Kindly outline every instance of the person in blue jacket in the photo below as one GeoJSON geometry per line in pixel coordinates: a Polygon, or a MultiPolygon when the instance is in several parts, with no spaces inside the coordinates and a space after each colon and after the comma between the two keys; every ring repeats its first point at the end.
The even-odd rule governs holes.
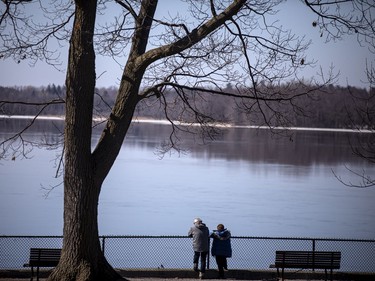
{"type": "Polygon", "coordinates": [[[227,262],[227,258],[230,258],[232,255],[231,239],[231,235],[230,231],[225,228],[223,224],[219,224],[216,231],[215,229],[211,235],[212,236],[213,240],[211,251],[212,256],[215,256],[217,265],[218,267],[219,274],[219,278],[224,278],[224,269],[228,271],[227,262]]]}

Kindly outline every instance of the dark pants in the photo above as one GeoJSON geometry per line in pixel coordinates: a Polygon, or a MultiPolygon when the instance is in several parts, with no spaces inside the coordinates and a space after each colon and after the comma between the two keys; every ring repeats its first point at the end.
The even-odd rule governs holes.
{"type": "Polygon", "coordinates": [[[206,267],[207,253],[209,252],[194,252],[194,264],[198,264],[199,260],[200,257],[201,261],[201,265],[200,270],[203,274],[205,271],[206,267]]]}
{"type": "Polygon", "coordinates": [[[224,269],[227,269],[227,258],[224,256],[216,256],[216,261],[218,268],[219,272],[219,276],[222,277],[224,277],[224,269]]]}

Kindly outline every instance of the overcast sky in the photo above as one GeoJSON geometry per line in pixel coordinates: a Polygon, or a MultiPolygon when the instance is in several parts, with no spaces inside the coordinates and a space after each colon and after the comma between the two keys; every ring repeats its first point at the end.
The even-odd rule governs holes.
{"type": "MultiPolygon", "coordinates": [[[[325,38],[320,36],[319,29],[312,27],[312,23],[315,19],[314,15],[309,13],[308,9],[297,0],[293,0],[282,6],[278,18],[284,27],[291,28],[296,34],[301,36],[305,35],[307,40],[312,39],[312,44],[309,50],[306,54],[308,60],[315,60],[319,63],[314,68],[305,70],[304,74],[307,79],[318,72],[321,66],[326,73],[333,64],[336,71],[341,73],[338,84],[343,86],[350,85],[363,88],[368,86],[364,81],[366,80],[365,69],[366,59],[369,61],[374,61],[374,55],[370,53],[368,49],[364,47],[360,47],[354,37],[345,37],[339,42],[335,42],[325,43],[325,38]]],[[[63,85],[65,80],[65,69],[67,54],[67,50],[62,50],[63,65],[62,66],[63,71],[59,71],[50,66],[40,62],[35,66],[31,67],[26,60],[19,63],[9,60],[0,60],[0,86],[47,86],[48,84],[63,85]]],[[[121,75],[122,69],[108,58],[104,59],[98,58],[96,70],[98,78],[97,83],[97,87],[103,87],[118,86],[118,79],[121,75]]],[[[160,0],[159,3],[171,9],[184,10],[174,5],[180,1],[170,0],[160,0]]],[[[159,9],[159,13],[167,8],[164,6],[159,9]]],[[[4,5],[0,3],[0,8],[3,9],[4,5]]]]}

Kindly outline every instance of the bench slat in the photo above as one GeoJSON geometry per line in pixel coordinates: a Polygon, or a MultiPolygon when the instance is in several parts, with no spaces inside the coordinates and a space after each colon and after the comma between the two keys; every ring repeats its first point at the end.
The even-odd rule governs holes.
{"type": "Polygon", "coordinates": [[[57,265],[60,259],[61,253],[61,249],[47,248],[31,248],[30,251],[30,255],[29,262],[28,266],[43,267],[53,267],[57,265]]]}
{"type": "Polygon", "coordinates": [[[312,267],[316,268],[320,267],[327,268],[340,268],[341,254],[340,252],[318,252],[296,251],[276,251],[275,265],[281,267],[295,266],[299,266],[302,264],[308,267],[312,267]]]}
{"type": "Polygon", "coordinates": [[[340,269],[341,256],[341,252],[314,251],[276,251],[275,264],[269,267],[276,267],[277,269],[282,268],[282,281],[284,278],[284,268],[289,268],[312,269],[323,269],[327,272],[328,269],[331,270],[331,281],[332,279],[332,269],[340,269]]]}

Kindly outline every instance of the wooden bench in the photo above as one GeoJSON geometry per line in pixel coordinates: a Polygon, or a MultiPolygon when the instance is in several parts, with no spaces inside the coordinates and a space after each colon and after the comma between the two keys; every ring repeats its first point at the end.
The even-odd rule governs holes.
{"type": "Polygon", "coordinates": [[[29,263],[25,264],[24,263],[24,267],[31,267],[31,280],[33,280],[34,274],[34,267],[38,268],[37,269],[36,276],[38,281],[39,279],[39,268],[42,267],[55,267],[58,263],[60,259],[61,253],[61,249],[51,248],[31,248],[30,251],[29,263]]]}
{"type": "Polygon", "coordinates": [[[326,281],[327,279],[327,270],[330,270],[330,279],[333,280],[333,269],[340,269],[341,256],[341,252],[312,251],[276,251],[275,264],[269,267],[277,268],[277,273],[280,277],[279,270],[280,267],[282,270],[281,276],[284,281],[284,269],[287,268],[310,269],[324,269],[325,273],[326,281]]]}

